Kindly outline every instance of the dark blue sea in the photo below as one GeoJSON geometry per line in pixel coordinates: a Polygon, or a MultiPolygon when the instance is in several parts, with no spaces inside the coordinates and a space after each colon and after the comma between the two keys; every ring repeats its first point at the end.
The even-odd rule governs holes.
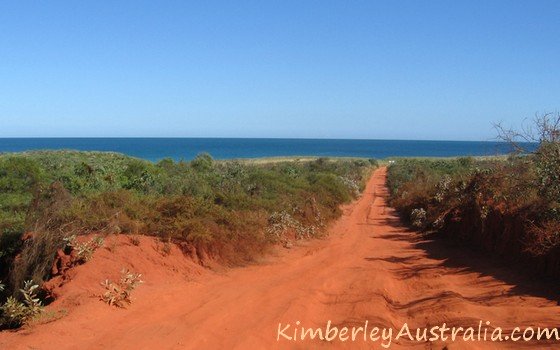
{"type": "Polygon", "coordinates": [[[343,156],[377,158],[417,156],[435,157],[499,155],[511,151],[507,144],[496,142],[458,141],[424,141],[402,140],[359,140],[337,139],[272,139],[256,138],[252,139],[236,138],[0,138],[0,152],[16,152],[32,150],[58,150],[63,149],[72,150],[109,151],[122,153],[132,156],[154,161],[169,157],[178,160],[190,160],[200,153],[207,152],[217,159],[248,158],[286,156],[343,156]]]}

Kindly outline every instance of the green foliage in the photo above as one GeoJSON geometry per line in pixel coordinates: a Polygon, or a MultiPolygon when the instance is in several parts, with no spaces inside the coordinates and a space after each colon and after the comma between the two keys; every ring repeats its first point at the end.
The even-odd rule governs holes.
{"type": "Polygon", "coordinates": [[[27,314],[25,304],[18,301],[15,297],[9,296],[6,301],[0,308],[1,313],[2,317],[0,321],[0,326],[12,328],[19,327],[24,324],[27,318],[27,314]]]}
{"type": "MultiPolygon", "coordinates": [[[[466,175],[474,169],[475,161],[471,158],[443,159],[434,160],[426,159],[408,159],[404,158],[395,161],[388,169],[388,174],[387,183],[390,193],[394,195],[403,191],[403,185],[412,182],[420,181],[424,184],[436,184],[442,176],[448,175],[459,176],[466,175]]],[[[487,161],[477,161],[476,165],[482,167],[487,167],[487,161]]]]}
{"type": "Polygon", "coordinates": [[[7,156],[0,159],[0,192],[17,193],[24,193],[28,192],[41,182],[44,175],[41,168],[37,163],[30,159],[16,156],[7,156]]]}
{"type": "Polygon", "coordinates": [[[0,277],[5,276],[12,260],[22,245],[18,238],[24,230],[27,217],[27,211],[30,201],[44,179],[44,171],[37,162],[26,158],[14,155],[7,155],[0,157],[0,277]]]}
{"type": "MultiPolygon", "coordinates": [[[[492,226],[503,227],[506,217],[516,220],[516,225],[522,226],[515,234],[508,232],[503,234],[494,228],[491,234],[498,235],[491,243],[484,242],[480,244],[506,245],[503,241],[510,240],[516,245],[521,243],[523,252],[528,252],[533,256],[551,254],[560,246],[560,220],[558,200],[560,193],[560,155],[558,145],[542,144],[536,155],[512,156],[506,159],[486,160],[463,159],[439,161],[402,159],[397,161],[389,167],[387,183],[390,189],[390,202],[398,210],[417,228],[428,230],[439,230],[455,222],[471,222],[472,226],[460,230],[475,230],[484,231],[485,223],[492,214],[492,220],[503,220],[499,223],[491,222],[492,226]]],[[[456,228],[449,233],[458,236],[469,236],[469,232],[461,232],[456,228]]],[[[480,239],[483,233],[471,233],[472,238],[480,239]]]]}
{"type": "Polygon", "coordinates": [[[96,245],[91,242],[65,242],[64,238],[95,232],[99,234],[118,233],[146,234],[156,236],[167,242],[171,240],[193,244],[197,250],[211,252],[213,256],[229,262],[243,262],[260,253],[271,240],[265,233],[269,217],[275,213],[287,212],[297,223],[298,236],[305,237],[318,235],[325,222],[340,214],[337,206],[356,197],[364,186],[364,180],[376,164],[375,160],[337,160],[322,158],[312,161],[286,161],[262,164],[237,161],[217,161],[207,154],[201,154],[190,162],[176,162],[168,158],[155,163],[113,153],[63,151],[42,151],[0,155],[0,277],[9,282],[8,289],[12,291],[25,280],[32,279],[40,283],[48,278],[57,249],[69,249],[68,243],[87,261],[96,245]],[[25,232],[30,238],[23,243],[21,238],[25,232]]]}
{"type": "Polygon", "coordinates": [[[196,158],[192,160],[190,164],[192,168],[200,172],[209,172],[212,168],[213,164],[213,160],[211,156],[207,153],[203,153],[198,155],[197,156],[196,158]]]}
{"type": "Polygon", "coordinates": [[[29,280],[24,282],[23,288],[19,290],[22,297],[22,301],[17,300],[16,298],[12,296],[8,297],[5,303],[0,308],[0,327],[18,327],[24,324],[28,321],[42,312],[43,306],[39,298],[37,297],[36,292],[39,286],[31,280],[29,280]]]}
{"type": "Polygon", "coordinates": [[[98,236],[93,237],[91,240],[83,242],[78,242],[75,234],[63,239],[67,247],[74,250],[76,253],[76,262],[80,263],[84,263],[90,260],[94,253],[98,248],[102,247],[104,243],[104,239],[102,237],[98,236]]]}
{"type": "Polygon", "coordinates": [[[107,290],[101,297],[101,299],[111,306],[124,307],[128,304],[132,303],[131,295],[133,290],[135,290],[139,285],[143,283],[141,279],[141,274],[131,272],[124,268],[121,272],[121,276],[119,282],[113,282],[107,279],[101,285],[107,290]]]}
{"type": "Polygon", "coordinates": [[[475,160],[471,158],[463,158],[443,160],[415,159],[406,159],[398,160],[389,167],[387,182],[390,192],[390,203],[410,218],[413,209],[424,210],[426,225],[416,225],[427,227],[451,209],[459,205],[473,204],[475,202],[479,205],[486,201],[506,203],[511,210],[532,204],[536,198],[533,183],[531,160],[526,158],[497,159],[493,160],[475,160]]]}
{"type": "Polygon", "coordinates": [[[538,180],[539,193],[550,201],[556,204],[560,203],[560,143],[556,142],[543,142],[540,146],[537,152],[535,161],[538,180]]]}
{"type": "Polygon", "coordinates": [[[321,224],[309,225],[305,225],[296,219],[293,218],[289,213],[283,212],[273,212],[268,221],[269,225],[266,229],[266,233],[275,241],[285,241],[290,239],[286,237],[291,229],[295,239],[301,239],[315,237],[321,227],[321,224]]]}

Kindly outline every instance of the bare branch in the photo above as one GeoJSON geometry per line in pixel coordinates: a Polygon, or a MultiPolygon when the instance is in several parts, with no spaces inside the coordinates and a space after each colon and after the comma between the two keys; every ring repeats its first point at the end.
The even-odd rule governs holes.
{"type": "Polygon", "coordinates": [[[497,133],[497,139],[511,145],[515,153],[531,154],[536,152],[528,149],[521,143],[536,143],[540,144],[545,143],[560,143],[560,113],[556,112],[554,113],[536,114],[534,118],[528,122],[527,118],[524,120],[519,131],[512,128],[505,127],[502,122],[496,123],[493,125],[497,133]]]}

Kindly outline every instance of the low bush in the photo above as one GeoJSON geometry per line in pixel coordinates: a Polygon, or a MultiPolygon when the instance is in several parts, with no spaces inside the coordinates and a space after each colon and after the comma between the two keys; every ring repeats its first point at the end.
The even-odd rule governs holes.
{"type": "Polygon", "coordinates": [[[103,246],[104,242],[103,237],[97,236],[88,241],[82,242],[78,242],[75,234],[70,236],[63,239],[67,248],[75,251],[75,259],[76,263],[84,263],[90,260],[93,255],[94,251],[103,246]]]}
{"type": "Polygon", "coordinates": [[[549,150],[540,148],[537,153],[491,159],[464,161],[460,159],[438,160],[420,160],[404,159],[395,161],[389,168],[387,181],[390,191],[390,202],[402,215],[404,219],[417,229],[439,232],[442,236],[471,245],[507,258],[526,259],[539,272],[560,277],[560,221],[558,199],[554,194],[556,180],[552,175],[543,176],[541,167],[550,167],[551,156],[543,165],[541,153],[549,150]]]}
{"type": "Polygon", "coordinates": [[[143,283],[141,279],[142,274],[135,273],[123,268],[121,271],[121,276],[119,282],[113,282],[109,280],[105,280],[101,285],[107,290],[101,297],[101,299],[111,306],[124,307],[128,304],[132,303],[131,295],[133,290],[135,290],[139,285],[143,283]]]}
{"type": "Polygon", "coordinates": [[[0,306],[0,328],[6,327],[13,328],[21,326],[42,312],[43,306],[36,293],[40,285],[34,284],[33,280],[29,280],[24,282],[23,288],[19,290],[22,298],[22,302],[12,296],[8,297],[4,304],[0,306]]]}

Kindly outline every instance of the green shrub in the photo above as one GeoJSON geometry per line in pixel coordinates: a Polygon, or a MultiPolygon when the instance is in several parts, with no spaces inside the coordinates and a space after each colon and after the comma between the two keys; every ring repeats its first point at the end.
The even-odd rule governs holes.
{"type": "Polygon", "coordinates": [[[560,142],[546,142],[541,144],[541,145],[537,151],[535,159],[536,171],[538,178],[538,186],[540,195],[544,196],[549,201],[556,204],[560,203],[560,142]]]}
{"type": "Polygon", "coordinates": [[[128,304],[132,303],[131,295],[133,290],[135,290],[139,285],[143,283],[141,279],[142,274],[135,273],[123,268],[119,282],[113,282],[107,279],[101,285],[107,290],[101,297],[101,299],[111,306],[124,307],[128,304]]]}
{"type": "Polygon", "coordinates": [[[67,248],[74,250],[76,255],[76,263],[84,263],[88,261],[92,258],[93,254],[98,248],[102,247],[104,243],[104,239],[102,237],[98,236],[93,237],[91,240],[83,242],[77,242],[76,235],[72,235],[63,239],[67,248]]]}
{"type": "MultiPolygon", "coordinates": [[[[506,217],[515,218],[522,226],[519,231],[504,233],[499,231],[488,233],[497,236],[491,243],[479,242],[481,244],[505,244],[501,241],[511,240],[523,247],[517,254],[529,253],[533,256],[542,256],[553,253],[560,245],[558,205],[555,189],[560,179],[556,173],[560,158],[555,159],[555,150],[543,145],[535,155],[513,156],[506,159],[485,160],[463,159],[440,161],[418,160],[398,160],[389,167],[387,182],[390,189],[390,202],[414,227],[425,230],[439,230],[446,227],[445,217],[449,217],[456,222],[469,222],[474,224],[470,229],[484,230],[484,226],[489,214],[495,213],[493,220],[506,217]]],[[[483,233],[460,232],[455,228],[448,233],[462,239],[471,235],[470,239],[482,239],[483,233]]]]}
{"type": "Polygon", "coordinates": [[[213,164],[213,160],[211,156],[210,155],[206,153],[202,153],[202,154],[197,155],[195,159],[191,161],[190,165],[194,169],[200,172],[208,172],[213,169],[212,168],[213,164]]]}
{"type": "Polygon", "coordinates": [[[36,294],[36,291],[40,285],[34,284],[32,280],[29,280],[24,282],[23,288],[19,290],[22,296],[23,301],[20,301],[11,295],[1,307],[0,305],[0,327],[6,327],[13,328],[18,327],[24,324],[28,321],[42,312],[43,306],[36,294]]]}

